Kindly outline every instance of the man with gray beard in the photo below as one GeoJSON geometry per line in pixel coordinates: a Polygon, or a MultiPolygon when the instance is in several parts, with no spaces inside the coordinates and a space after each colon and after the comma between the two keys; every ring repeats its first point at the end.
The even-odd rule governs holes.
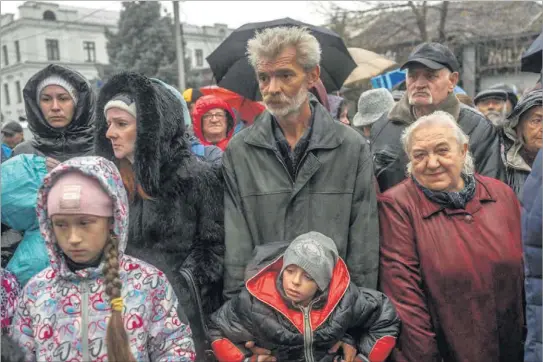
{"type": "MultiPolygon", "coordinates": [[[[469,137],[470,149],[474,158],[476,172],[483,175],[499,179],[503,179],[504,166],[500,157],[500,139],[498,133],[491,123],[480,113],[470,107],[459,102],[454,93],[454,89],[459,79],[459,70],[460,66],[455,56],[450,49],[440,43],[423,43],[412,51],[402,69],[407,68],[406,86],[407,90],[400,101],[399,100],[389,113],[382,116],[372,127],[370,139],[374,163],[374,170],[382,193],[404,180],[406,176],[407,157],[401,145],[400,136],[405,129],[419,118],[439,110],[449,113],[455,118],[462,129],[469,137]]],[[[441,177],[438,173],[434,177],[441,177]]]]}
{"type": "Polygon", "coordinates": [[[335,241],[340,255],[346,262],[353,282],[359,286],[375,288],[377,284],[379,235],[376,195],[370,151],[362,136],[353,129],[339,122],[334,121],[329,113],[309,91],[319,80],[321,49],[318,41],[307,29],[296,27],[277,27],[263,30],[248,42],[248,57],[255,71],[266,110],[252,126],[241,131],[232,138],[223,156],[223,172],[226,184],[225,199],[225,295],[228,299],[239,292],[244,284],[244,273],[254,249],[261,250],[269,243],[290,240],[310,231],[321,232],[335,241]]]}
{"type": "Polygon", "coordinates": [[[507,118],[517,103],[518,98],[514,89],[506,84],[498,84],[482,91],[475,96],[474,103],[477,109],[498,128],[502,128],[507,118]]]}

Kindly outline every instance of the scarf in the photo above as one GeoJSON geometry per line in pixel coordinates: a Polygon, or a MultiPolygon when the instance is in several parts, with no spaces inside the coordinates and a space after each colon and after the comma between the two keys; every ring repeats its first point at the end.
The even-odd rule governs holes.
{"type": "Polygon", "coordinates": [[[456,209],[465,209],[466,204],[472,199],[475,193],[475,178],[471,175],[466,175],[462,174],[461,176],[465,184],[463,189],[459,192],[433,191],[423,186],[413,177],[412,178],[414,182],[429,200],[445,208],[456,209]]]}
{"type": "Polygon", "coordinates": [[[85,263],[80,263],[76,262],[71,259],[65,254],[64,255],[66,263],[70,271],[74,272],[88,268],[95,268],[99,266],[103,258],[103,253],[101,253],[95,260],[85,263]]]}

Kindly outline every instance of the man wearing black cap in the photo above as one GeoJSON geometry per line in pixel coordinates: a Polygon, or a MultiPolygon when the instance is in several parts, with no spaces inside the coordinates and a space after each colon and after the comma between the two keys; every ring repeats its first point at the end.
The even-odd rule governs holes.
{"type": "Polygon", "coordinates": [[[402,69],[407,68],[406,86],[407,90],[400,101],[395,105],[389,113],[382,116],[372,127],[371,136],[372,152],[374,160],[374,169],[381,191],[384,191],[405,179],[405,172],[408,159],[401,145],[400,138],[404,129],[421,117],[432,113],[437,110],[445,111],[453,115],[459,125],[470,138],[470,145],[469,149],[474,158],[476,173],[495,178],[502,179],[503,165],[500,158],[499,138],[497,132],[490,122],[482,115],[473,109],[459,102],[454,93],[454,89],[458,82],[460,65],[451,50],[439,43],[423,43],[413,50],[402,69]]]}
{"type": "Polygon", "coordinates": [[[1,131],[2,135],[2,162],[9,158],[10,158],[13,149],[19,144],[24,141],[24,135],[22,126],[16,121],[12,121],[3,126],[1,131]]]}
{"type": "Polygon", "coordinates": [[[505,84],[498,84],[478,93],[474,99],[474,102],[478,110],[497,127],[501,127],[517,103],[518,99],[516,92],[513,88],[505,84]]]}
{"type": "Polygon", "coordinates": [[[13,121],[6,124],[1,130],[3,143],[7,145],[9,148],[13,149],[19,144],[24,141],[24,135],[22,126],[16,121],[13,121]]]}

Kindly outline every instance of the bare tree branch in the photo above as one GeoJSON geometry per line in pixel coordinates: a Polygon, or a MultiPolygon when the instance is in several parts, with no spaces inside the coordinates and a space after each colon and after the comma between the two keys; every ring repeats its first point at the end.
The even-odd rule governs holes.
{"type": "Polygon", "coordinates": [[[423,42],[425,42],[428,40],[428,36],[426,26],[426,13],[427,9],[425,9],[426,1],[423,2],[422,9],[422,14],[418,9],[416,5],[415,5],[413,1],[408,1],[408,4],[414,14],[416,19],[416,23],[420,33],[420,36],[423,42]]]}
{"type": "Polygon", "coordinates": [[[441,8],[440,21],[439,25],[438,36],[439,42],[444,42],[446,39],[445,30],[445,26],[447,19],[447,15],[448,11],[449,1],[443,1],[441,8]]]}

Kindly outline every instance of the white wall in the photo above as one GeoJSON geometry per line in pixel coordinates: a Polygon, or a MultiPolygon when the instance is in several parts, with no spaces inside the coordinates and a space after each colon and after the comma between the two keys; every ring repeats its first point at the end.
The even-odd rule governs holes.
{"type": "Polygon", "coordinates": [[[479,87],[481,91],[486,89],[493,85],[500,83],[512,84],[516,85],[520,92],[521,92],[527,88],[530,88],[534,86],[539,78],[540,75],[535,73],[526,73],[522,73],[505,75],[500,75],[481,77],[480,82],[480,87],[479,87]]]}

